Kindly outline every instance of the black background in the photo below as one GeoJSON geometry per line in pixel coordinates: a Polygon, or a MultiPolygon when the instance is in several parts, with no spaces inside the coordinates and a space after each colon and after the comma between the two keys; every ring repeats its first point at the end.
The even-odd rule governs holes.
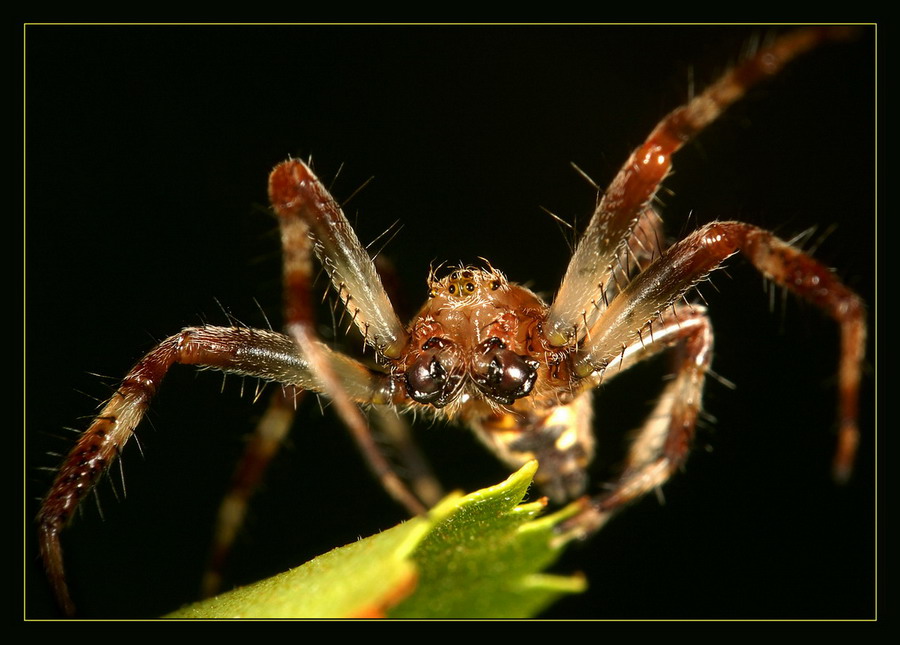
{"type": "MultiPolygon", "coordinates": [[[[278,231],[264,207],[267,172],[286,156],[313,157],[320,177],[333,178],[338,200],[376,176],[345,208],[365,243],[397,220],[403,227],[384,252],[394,260],[413,309],[423,299],[429,263],[488,260],[510,277],[551,296],[567,264],[567,236],[539,207],[584,224],[595,194],[568,164],[573,161],[603,186],[661,116],[686,98],[691,78],[702,87],[738,57],[749,40],[772,29],[705,27],[73,27],[37,26],[26,29],[26,547],[26,617],[57,616],[37,562],[30,524],[54,467],[71,441],[66,425],[80,428],[107,387],[93,373],[119,378],[157,340],[197,322],[228,323],[218,303],[249,325],[279,324],[278,231]]],[[[599,618],[860,618],[874,613],[874,378],[870,371],[862,405],[862,447],[855,480],[841,489],[829,481],[835,408],[836,326],[812,308],[777,294],[773,312],[759,276],[736,258],[703,289],[717,334],[714,370],[738,386],[709,382],[705,408],[717,420],[703,430],[685,472],[665,487],[663,506],[653,496],[630,508],[591,541],[573,548],[556,570],[586,572],[591,590],[557,604],[547,616],[599,618]]],[[[746,220],[791,237],[812,227],[828,235],[815,253],[871,303],[874,296],[874,31],[866,31],[855,42],[827,47],[804,58],[750,96],[679,154],[662,198],[670,236],[716,218],[746,220]]],[[[126,501],[117,503],[107,482],[99,488],[104,520],[90,501],[63,541],[76,604],[85,617],[150,617],[194,599],[218,500],[260,407],[239,396],[241,382],[211,374],[175,369],[139,432],[143,456],[134,444],[125,449],[126,501]]],[[[333,415],[309,401],[255,504],[234,556],[229,582],[245,584],[400,522],[404,515],[375,483],[333,415]]],[[[595,482],[602,482],[626,431],[637,424],[658,390],[660,372],[652,367],[616,379],[597,394],[596,425],[603,430],[595,482]]],[[[425,423],[416,430],[447,486],[468,489],[500,481],[505,472],[463,429],[425,423]]]]}

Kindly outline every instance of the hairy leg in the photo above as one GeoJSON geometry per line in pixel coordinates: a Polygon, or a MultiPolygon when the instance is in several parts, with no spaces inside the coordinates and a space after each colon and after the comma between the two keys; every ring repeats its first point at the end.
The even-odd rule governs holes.
{"type": "MultiPolygon", "coordinates": [[[[382,356],[398,356],[408,342],[408,335],[393,310],[374,265],[333,198],[305,164],[292,160],[276,166],[269,178],[269,198],[280,222],[284,267],[284,295],[287,332],[308,357],[312,368],[322,383],[322,390],[331,398],[340,417],[348,428],[373,472],[391,496],[414,515],[426,511],[425,507],[408,488],[381,452],[363,415],[325,355],[319,348],[311,299],[313,270],[311,255],[315,252],[364,337],[382,356]]],[[[389,403],[391,391],[382,391],[373,397],[374,403],[389,403]]]]}
{"type": "Polygon", "coordinates": [[[268,466],[280,449],[293,424],[297,402],[304,392],[289,386],[281,386],[273,393],[266,410],[248,441],[240,462],[235,469],[229,489],[221,502],[217,516],[210,553],[201,588],[201,597],[214,596],[221,588],[222,574],[237,535],[245,521],[250,500],[256,492],[268,466]]]}
{"type": "MultiPolygon", "coordinates": [[[[176,364],[189,365],[291,384],[304,389],[321,389],[307,359],[299,354],[293,341],[283,334],[263,330],[206,326],[185,329],[161,342],[135,365],[65,459],[37,516],[41,555],[55,595],[61,608],[70,616],[75,611],[65,580],[60,533],[69,522],[82,499],[92,490],[132,436],[169,369],[176,364]]],[[[348,382],[352,373],[359,379],[354,389],[358,393],[372,391],[369,372],[362,366],[345,358],[334,361],[348,382]]]]}
{"type": "Polygon", "coordinates": [[[551,308],[545,335],[552,345],[562,347],[582,340],[604,309],[602,291],[619,272],[623,251],[641,219],[672,167],[672,155],[719,117],[724,110],[743,97],[750,88],[778,72],[794,58],[828,41],[846,39],[854,33],[852,29],[831,27],[792,31],[759,50],[689,102],[664,117],[641,146],[636,149],[622,167],[604,194],[579,242],[551,308]]]}
{"type": "Polygon", "coordinates": [[[838,279],[826,266],[767,231],[742,222],[715,222],[704,227],[671,247],[658,259],[637,276],[610,304],[597,321],[576,358],[574,369],[580,377],[592,379],[619,360],[637,338],[642,341],[654,331],[657,319],[726,259],[737,252],[742,252],[763,275],[815,305],[839,324],[841,336],[839,367],[839,440],[834,462],[834,476],[841,481],[849,476],[858,440],[858,401],[866,334],[866,311],[861,299],[838,279]]]}

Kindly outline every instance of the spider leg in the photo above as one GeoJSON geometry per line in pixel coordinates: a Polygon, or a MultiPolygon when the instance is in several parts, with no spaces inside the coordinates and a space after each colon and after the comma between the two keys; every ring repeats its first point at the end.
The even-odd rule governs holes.
{"type": "MultiPolygon", "coordinates": [[[[406,487],[381,453],[361,412],[345,390],[346,384],[335,375],[326,354],[319,350],[311,299],[312,255],[317,255],[366,342],[385,355],[393,355],[406,344],[406,331],[395,314],[374,264],[356,236],[337,203],[306,165],[298,161],[287,161],[277,166],[269,177],[269,199],[280,221],[284,266],[284,297],[287,329],[310,363],[345,424],[349,427],[369,464],[390,494],[413,514],[424,512],[424,506],[406,487]]],[[[266,466],[289,429],[293,415],[293,404],[277,393],[261,421],[236,473],[230,490],[220,506],[211,558],[203,582],[203,595],[212,595],[218,589],[222,567],[245,516],[249,497],[255,489],[266,466]]],[[[427,469],[418,464],[417,471],[422,478],[424,489],[430,496],[436,489],[434,478],[428,479],[427,469]]],[[[423,461],[420,455],[410,456],[414,450],[407,438],[404,454],[420,465],[423,461]]]]}
{"type": "Polygon", "coordinates": [[[634,436],[624,466],[623,473],[610,491],[590,500],[583,511],[568,526],[584,534],[594,533],[620,508],[661,486],[678,470],[688,456],[701,406],[704,383],[711,361],[713,342],[712,328],[704,308],[694,307],[687,311],[670,312],[655,323],[652,339],[645,337],[634,341],[621,353],[619,361],[608,368],[608,374],[612,376],[649,357],[669,348],[674,348],[674,378],[667,383],[648,419],[634,436]]]}
{"type": "Polygon", "coordinates": [[[374,264],[336,202],[308,167],[300,161],[290,160],[276,166],[269,177],[269,197],[280,223],[284,265],[284,292],[286,328],[322,382],[324,391],[332,400],[339,415],[350,431],[371,469],[391,496],[415,516],[427,510],[396,473],[379,448],[363,415],[332,368],[317,339],[312,301],[312,253],[318,257],[364,338],[383,357],[398,357],[408,343],[409,337],[393,310],[374,264]]]}
{"type": "MultiPolygon", "coordinates": [[[[299,353],[294,341],[283,334],[264,330],[205,326],[186,329],[164,340],[141,359],[131,370],[64,460],[37,516],[41,556],[54,593],[65,614],[74,615],[74,607],[65,580],[60,533],[69,522],[82,499],[91,491],[131,437],[169,369],[176,364],[192,365],[287,384],[303,389],[324,391],[319,371],[312,370],[312,360],[299,353]]],[[[387,396],[389,380],[387,376],[371,372],[363,365],[347,357],[333,352],[323,345],[315,344],[314,348],[340,379],[348,396],[361,403],[380,402],[387,396]]]]}
{"type": "Polygon", "coordinates": [[[234,472],[229,489],[219,506],[209,558],[201,586],[201,597],[211,597],[220,591],[222,579],[222,574],[238,533],[245,522],[250,500],[257,490],[268,466],[281,447],[293,423],[297,402],[304,392],[289,386],[281,386],[272,393],[269,405],[257,425],[234,472]]]}
{"type": "Polygon", "coordinates": [[[429,507],[436,505],[445,495],[445,491],[431,468],[427,459],[413,439],[409,425],[404,417],[398,414],[393,406],[379,406],[371,406],[369,411],[370,417],[374,419],[374,425],[396,454],[396,458],[403,470],[404,480],[408,481],[415,495],[429,507]]]}
{"type": "MultiPolygon", "coordinates": [[[[383,351],[383,338],[402,339],[404,331],[392,310],[387,294],[381,287],[380,277],[339,207],[306,166],[297,162],[288,162],[277,167],[270,179],[270,195],[273,206],[280,217],[285,267],[285,302],[289,329],[302,347],[315,337],[310,299],[311,249],[318,255],[343,302],[347,306],[366,341],[383,351]],[[359,292],[363,295],[354,299],[351,294],[359,292]],[[388,332],[371,331],[387,327],[388,332]],[[374,316],[365,314],[374,309],[374,316]],[[376,324],[372,320],[387,320],[376,324]]],[[[209,597],[218,591],[222,570],[237,533],[245,518],[250,496],[256,489],[266,467],[289,430],[296,404],[295,395],[278,391],[274,396],[238,466],[231,487],[220,507],[210,560],[203,581],[202,594],[209,597]]],[[[336,400],[340,416],[350,428],[372,468],[385,482],[385,486],[413,514],[425,510],[419,499],[434,505],[442,495],[440,487],[411,440],[408,430],[394,412],[374,406],[373,413],[389,431],[391,440],[398,444],[404,462],[412,475],[416,497],[407,493],[380,453],[361,414],[347,398],[342,383],[332,375],[329,367],[313,356],[330,397],[336,400]]]]}
{"type": "Polygon", "coordinates": [[[623,250],[672,166],[672,155],[714,121],[728,107],[743,97],[750,88],[766,78],[774,75],[794,58],[828,41],[846,39],[852,35],[853,29],[832,27],[796,30],[780,37],[769,46],[762,48],[686,104],[674,110],[662,119],[643,144],[634,151],[619,171],[604,194],[578,244],[550,310],[544,337],[556,347],[571,346],[582,340],[604,309],[602,291],[620,269],[623,250]]]}
{"type": "Polygon", "coordinates": [[[602,311],[622,288],[630,281],[633,276],[661,255],[666,246],[661,217],[652,206],[645,207],[624,247],[619,252],[618,257],[611,268],[607,284],[598,286],[601,292],[600,309],[594,304],[595,313],[602,311]]]}
{"type": "Polygon", "coordinates": [[[288,325],[311,319],[309,295],[312,272],[310,261],[310,245],[330,278],[333,286],[368,344],[387,357],[396,358],[408,343],[408,334],[395,313],[374,263],[361,243],[337,203],[307,165],[297,160],[289,160],[279,165],[272,171],[269,181],[269,195],[271,203],[280,220],[285,264],[285,295],[288,325]]]}
{"type": "Polygon", "coordinates": [[[849,477],[858,441],[858,398],[866,333],[866,313],[861,299],[841,282],[827,267],[769,232],[742,222],[715,222],[707,225],[671,247],[665,253],[631,281],[600,316],[574,360],[574,372],[590,384],[603,372],[613,368],[636,342],[646,342],[648,334],[640,332],[649,324],[655,337],[658,333],[655,320],[673,305],[689,289],[738,251],[742,252],[760,272],[770,279],[820,308],[839,324],[841,336],[839,372],[838,443],[833,469],[836,479],[843,480],[849,477]]]}

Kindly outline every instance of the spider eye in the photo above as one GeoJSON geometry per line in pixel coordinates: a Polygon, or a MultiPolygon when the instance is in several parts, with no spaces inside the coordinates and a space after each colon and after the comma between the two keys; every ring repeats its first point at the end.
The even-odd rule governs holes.
{"type": "Polygon", "coordinates": [[[453,397],[457,391],[461,381],[460,375],[455,373],[454,367],[457,362],[452,351],[443,351],[445,347],[444,343],[434,343],[430,341],[422,348],[427,351],[416,360],[406,373],[407,392],[411,398],[420,403],[432,405],[439,408],[445,406],[453,397]]]}
{"type": "Polygon", "coordinates": [[[481,391],[498,402],[504,404],[512,404],[516,399],[529,395],[537,379],[537,362],[509,351],[499,338],[491,338],[481,344],[480,351],[473,362],[472,378],[481,391]]]}

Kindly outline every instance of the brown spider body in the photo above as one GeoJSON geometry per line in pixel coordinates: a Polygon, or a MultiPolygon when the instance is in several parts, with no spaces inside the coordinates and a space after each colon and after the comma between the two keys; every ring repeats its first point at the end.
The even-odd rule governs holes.
{"type": "MultiPolygon", "coordinates": [[[[661,183],[671,171],[673,155],[751,87],[809,49],[850,35],[844,29],[796,30],[774,41],[684,106],[667,115],[625,163],[601,199],[576,248],[558,292],[548,303],[491,267],[460,266],[429,277],[429,299],[408,325],[401,323],[372,261],[337,204],[305,163],[291,160],[278,165],[270,176],[269,197],[281,229],[284,269],[285,333],[239,327],[195,326],[163,340],[137,363],[65,459],[37,517],[42,555],[56,598],[67,613],[75,611],[64,578],[60,535],[82,502],[131,437],[169,368],[186,364],[283,384],[259,427],[276,426],[275,436],[290,426],[290,401],[298,391],[315,391],[330,399],[374,472],[391,496],[414,514],[433,502],[438,490],[413,450],[400,458],[415,481],[405,482],[377,446],[368,425],[392,426],[384,409],[419,411],[465,424],[504,462],[513,468],[535,457],[541,464],[536,483],[556,502],[583,497],[583,512],[569,528],[585,535],[596,531],[620,508],[663,485],[685,462],[693,439],[712,353],[713,330],[704,308],[687,297],[695,285],[739,252],[767,278],[821,309],[839,324],[841,336],[838,400],[839,443],[834,470],[839,479],[849,475],[857,442],[858,390],[866,336],[865,308],[861,299],[823,265],[789,243],[760,228],[735,221],[714,221],[668,246],[653,204],[661,183]],[[588,483],[587,468],[594,456],[593,389],[636,364],[662,352],[672,357],[671,374],[648,420],[634,433],[620,477],[604,490],[588,483]],[[375,366],[339,352],[319,341],[311,295],[315,273],[313,258],[318,258],[349,317],[375,355],[375,366]]],[[[242,511],[219,519],[226,551],[242,511]]],[[[237,486],[222,508],[245,507],[247,491],[237,486]]],[[[408,438],[399,430],[400,453],[407,450],[408,438]]]]}
{"type": "MultiPolygon", "coordinates": [[[[429,299],[410,325],[410,347],[416,348],[390,368],[393,373],[408,374],[418,366],[427,367],[437,354],[448,366],[450,386],[445,400],[432,402],[449,418],[465,423],[497,456],[514,469],[535,458],[545,465],[538,478],[548,496],[559,502],[583,494],[586,484],[585,469],[593,455],[591,425],[591,398],[585,395],[577,398],[568,354],[550,346],[541,333],[550,308],[528,288],[510,282],[498,270],[459,266],[440,279],[429,279],[429,299]],[[504,368],[511,368],[512,376],[505,376],[504,368]]],[[[400,379],[395,404],[409,404],[411,385],[408,377],[400,379]]]]}

